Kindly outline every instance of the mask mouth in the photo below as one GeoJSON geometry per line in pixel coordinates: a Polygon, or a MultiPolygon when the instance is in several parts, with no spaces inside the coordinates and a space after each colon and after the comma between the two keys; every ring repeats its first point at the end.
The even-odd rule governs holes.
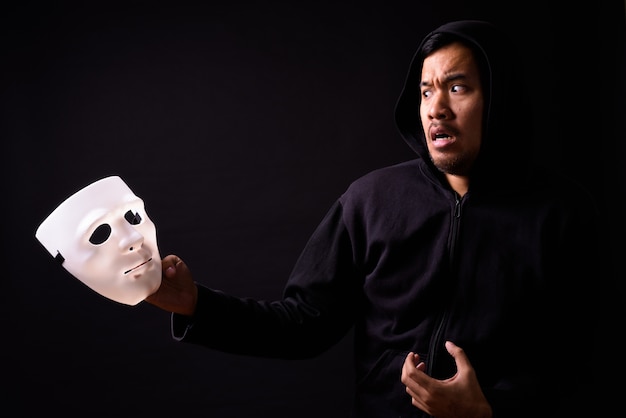
{"type": "Polygon", "coordinates": [[[152,261],[152,258],[149,258],[149,259],[138,265],[124,272],[124,274],[127,274],[135,270],[140,268],[151,261],[152,261]]]}

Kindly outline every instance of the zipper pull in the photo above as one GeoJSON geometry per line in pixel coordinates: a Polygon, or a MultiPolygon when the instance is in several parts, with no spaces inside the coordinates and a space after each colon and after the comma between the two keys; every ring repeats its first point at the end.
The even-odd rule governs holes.
{"type": "Polygon", "coordinates": [[[461,207],[460,200],[458,194],[455,193],[455,207],[454,214],[455,218],[460,218],[461,207]]]}

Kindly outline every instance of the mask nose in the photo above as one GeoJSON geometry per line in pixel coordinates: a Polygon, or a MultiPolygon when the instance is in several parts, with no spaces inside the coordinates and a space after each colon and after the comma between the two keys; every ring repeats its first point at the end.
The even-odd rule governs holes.
{"type": "Polygon", "coordinates": [[[129,227],[124,228],[123,236],[119,243],[120,249],[123,252],[130,252],[135,251],[142,247],[144,241],[144,237],[137,230],[131,226],[127,226],[129,227]]]}

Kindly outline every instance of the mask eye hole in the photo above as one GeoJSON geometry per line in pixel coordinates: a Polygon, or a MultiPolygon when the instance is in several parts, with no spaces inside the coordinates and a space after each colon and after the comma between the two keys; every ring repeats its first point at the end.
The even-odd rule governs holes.
{"type": "Polygon", "coordinates": [[[141,223],[142,219],[138,212],[134,213],[130,210],[126,212],[124,216],[127,221],[132,225],[137,225],[141,223]]]}
{"type": "Polygon", "coordinates": [[[98,245],[103,243],[110,237],[111,233],[111,228],[109,224],[102,224],[97,227],[89,238],[89,242],[95,245],[98,245]]]}

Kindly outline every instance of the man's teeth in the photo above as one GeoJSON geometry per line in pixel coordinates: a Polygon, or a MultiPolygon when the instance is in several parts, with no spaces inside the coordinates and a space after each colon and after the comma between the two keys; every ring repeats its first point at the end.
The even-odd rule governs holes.
{"type": "Polygon", "coordinates": [[[448,138],[450,136],[446,134],[436,134],[435,136],[435,140],[436,139],[448,138]]]}

